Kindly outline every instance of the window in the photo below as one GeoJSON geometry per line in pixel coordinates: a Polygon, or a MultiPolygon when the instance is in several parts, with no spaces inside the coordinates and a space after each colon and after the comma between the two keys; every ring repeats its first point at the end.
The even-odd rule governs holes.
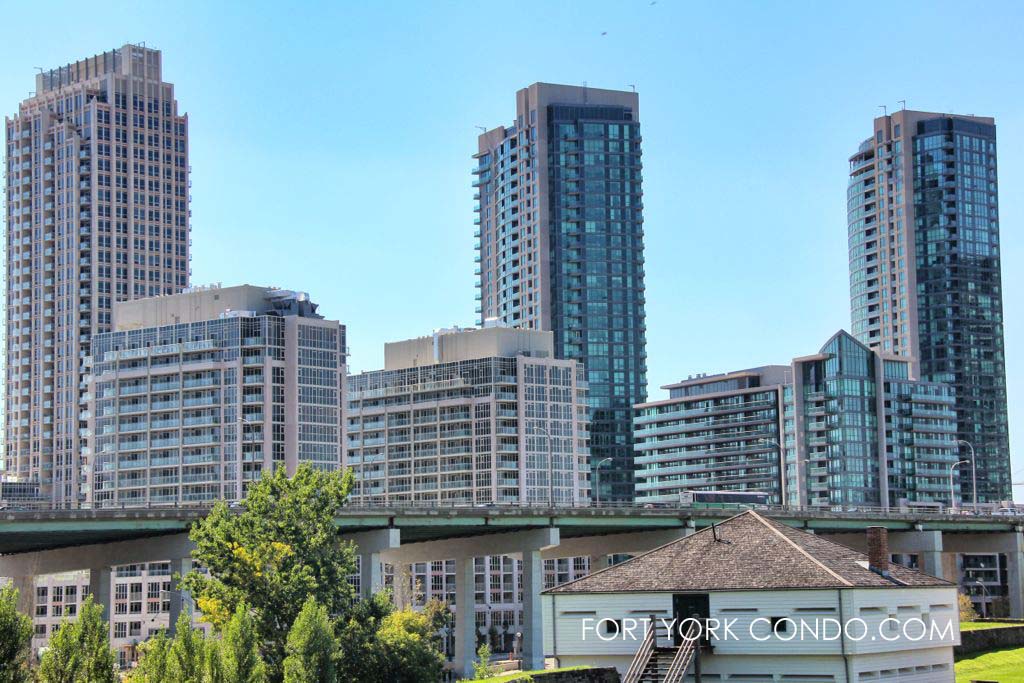
{"type": "Polygon", "coordinates": [[[613,619],[604,619],[602,622],[604,626],[604,631],[607,636],[617,636],[621,631],[622,624],[621,620],[613,619]]]}
{"type": "Polygon", "coordinates": [[[780,634],[787,633],[792,622],[788,617],[771,617],[770,621],[771,625],[771,631],[776,634],[780,634]]]}

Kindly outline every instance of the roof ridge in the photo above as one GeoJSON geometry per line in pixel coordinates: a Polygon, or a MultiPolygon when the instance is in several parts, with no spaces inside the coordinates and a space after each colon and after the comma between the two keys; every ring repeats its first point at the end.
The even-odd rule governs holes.
{"type": "Polygon", "coordinates": [[[762,524],[808,559],[846,586],[853,586],[854,584],[831,569],[800,546],[794,541],[784,534],[765,518],[751,510],[749,512],[762,524]]]}

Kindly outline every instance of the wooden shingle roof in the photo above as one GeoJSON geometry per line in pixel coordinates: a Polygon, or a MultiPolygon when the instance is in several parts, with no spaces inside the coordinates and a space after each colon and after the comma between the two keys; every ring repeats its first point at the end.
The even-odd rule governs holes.
{"type": "Polygon", "coordinates": [[[807,589],[860,587],[877,588],[947,586],[955,585],[941,579],[891,563],[888,576],[884,576],[868,568],[866,555],[839,544],[766,518],[753,511],[746,511],[715,526],[704,529],[621,563],[551,589],[545,593],[697,592],[750,590],[807,589]]]}

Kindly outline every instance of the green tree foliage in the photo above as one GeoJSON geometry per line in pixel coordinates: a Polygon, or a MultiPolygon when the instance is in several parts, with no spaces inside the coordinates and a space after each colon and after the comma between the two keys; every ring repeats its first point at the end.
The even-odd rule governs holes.
{"type": "Polygon", "coordinates": [[[259,651],[259,637],[254,620],[246,603],[240,603],[231,619],[223,630],[222,639],[219,644],[220,660],[225,683],[263,683],[267,679],[266,668],[259,651]]]}
{"type": "Polygon", "coordinates": [[[496,672],[495,668],[490,663],[492,652],[490,645],[486,641],[478,647],[476,652],[478,661],[473,663],[474,675],[474,680],[480,680],[490,678],[494,676],[496,672]]]}
{"type": "Polygon", "coordinates": [[[241,602],[248,604],[254,617],[263,656],[272,680],[280,680],[287,635],[308,597],[312,596],[332,614],[344,614],[354,595],[346,577],[356,569],[353,546],[339,537],[334,522],[335,512],[344,504],[352,486],[352,473],[324,472],[305,465],[290,479],[283,468],[251,485],[241,513],[219,503],[206,518],[194,526],[190,536],[197,546],[192,556],[210,571],[208,576],[192,571],[182,580],[183,589],[191,591],[206,619],[219,631],[223,630],[241,602]]]}
{"type": "Polygon", "coordinates": [[[334,656],[336,647],[332,625],[326,609],[311,596],[306,601],[288,635],[283,670],[285,683],[333,683],[337,680],[335,669],[334,656]]]}
{"type": "Polygon", "coordinates": [[[206,683],[228,683],[224,672],[221,649],[216,643],[207,643],[205,655],[204,668],[206,679],[206,683]]]}
{"type": "Polygon", "coordinates": [[[169,674],[170,652],[172,642],[162,630],[141,644],[137,666],[133,670],[127,679],[132,683],[169,683],[170,679],[169,674]]]}
{"type": "Polygon", "coordinates": [[[175,626],[175,634],[170,646],[167,669],[168,673],[168,680],[177,683],[204,683],[204,678],[207,660],[207,644],[204,632],[200,629],[193,629],[190,616],[186,611],[182,611],[175,626]]]}
{"type": "Polygon", "coordinates": [[[376,641],[376,635],[383,621],[394,609],[389,596],[385,593],[380,593],[355,604],[347,614],[337,620],[335,627],[338,644],[336,659],[338,679],[344,681],[360,681],[360,683],[373,683],[384,680],[380,677],[384,669],[384,664],[381,660],[381,652],[376,641]]]}
{"type": "Polygon", "coordinates": [[[430,613],[407,610],[395,611],[387,594],[382,593],[357,603],[347,617],[336,625],[338,640],[338,680],[366,683],[415,683],[440,680],[444,659],[439,649],[436,634],[443,612],[435,608],[430,613]]]}
{"type": "Polygon", "coordinates": [[[27,683],[31,678],[29,664],[31,649],[32,623],[31,618],[16,611],[19,591],[9,584],[0,589],[0,683],[27,683]]]}
{"type": "Polygon", "coordinates": [[[56,634],[51,637],[49,644],[40,664],[39,679],[41,683],[113,683],[117,681],[115,657],[109,642],[109,624],[103,619],[101,606],[95,604],[90,595],[82,605],[75,621],[63,621],[56,634]]]}
{"type": "Polygon", "coordinates": [[[443,668],[444,659],[436,646],[435,632],[431,630],[431,621],[427,615],[408,609],[393,612],[385,617],[377,634],[377,643],[382,652],[381,658],[384,664],[385,676],[383,680],[395,683],[415,683],[440,680],[443,668]]]}
{"type": "Polygon", "coordinates": [[[958,596],[959,620],[962,622],[976,621],[979,617],[968,595],[961,593],[958,596]]]}

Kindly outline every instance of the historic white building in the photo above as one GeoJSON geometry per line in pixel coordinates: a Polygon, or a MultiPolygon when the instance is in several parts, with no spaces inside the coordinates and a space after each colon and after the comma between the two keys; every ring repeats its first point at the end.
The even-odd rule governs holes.
{"type": "Polygon", "coordinates": [[[580,664],[613,665],[626,675],[623,681],[661,680],[672,665],[692,675],[699,661],[703,682],[799,681],[821,683],[854,683],[882,681],[905,683],[954,683],[953,646],[960,643],[956,585],[889,562],[885,528],[869,528],[869,556],[805,532],[796,530],[749,511],[620,564],[544,592],[545,652],[564,666],[580,664]],[[685,646],[694,618],[701,626],[700,647],[685,646]]]}

